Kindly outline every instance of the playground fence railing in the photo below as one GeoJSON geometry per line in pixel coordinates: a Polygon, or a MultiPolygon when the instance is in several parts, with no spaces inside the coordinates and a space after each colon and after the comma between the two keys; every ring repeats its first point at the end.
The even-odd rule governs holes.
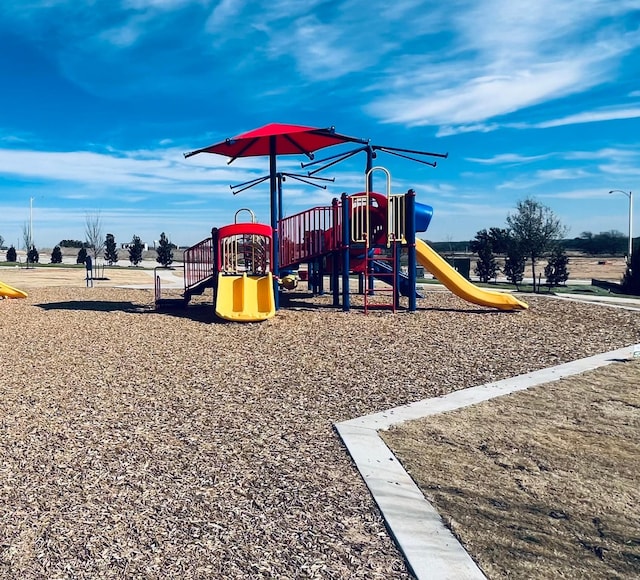
{"type": "Polygon", "coordinates": [[[211,277],[214,273],[213,242],[212,238],[208,238],[189,248],[184,253],[184,280],[185,290],[189,289],[203,281],[211,277]]]}
{"type": "Polygon", "coordinates": [[[310,261],[338,248],[341,243],[340,212],[338,206],[326,206],[324,207],[315,207],[282,219],[279,224],[279,248],[280,266],[285,268],[289,266],[310,261]]]}

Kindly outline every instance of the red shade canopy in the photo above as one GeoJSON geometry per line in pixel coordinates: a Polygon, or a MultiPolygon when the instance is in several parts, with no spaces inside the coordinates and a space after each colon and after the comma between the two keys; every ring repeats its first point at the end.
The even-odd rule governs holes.
{"type": "Polygon", "coordinates": [[[335,132],[334,128],[318,128],[296,125],[272,123],[198,150],[186,153],[185,158],[203,152],[223,155],[231,158],[229,163],[240,157],[297,154],[304,154],[311,157],[314,151],[330,146],[348,142],[361,143],[367,143],[367,141],[339,134],[335,132]]]}

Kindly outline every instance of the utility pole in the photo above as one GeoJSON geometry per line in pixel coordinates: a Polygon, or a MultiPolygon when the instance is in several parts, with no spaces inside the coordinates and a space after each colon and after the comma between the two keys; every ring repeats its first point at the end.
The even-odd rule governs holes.
{"type": "Polygon", "coordinates": [[[617,193],[615,192],[621,193],[628,197],[629,201],[628,218],[628,248],[627,263],[631,265],[631,260],[633,249],[633,197],[631,191],[628,192],[623,190],[610,190],[608,194],[617,193]]]}
{"type": "MultiPolygon", "coordinates": [[[[33,202],[34,198],[30,196],[30,211],[29,232],[29,245],[32,246],[34,245],[33,236],[33,202]]],[[[27,247],[27,251],[31,250],[27,247]]]]}

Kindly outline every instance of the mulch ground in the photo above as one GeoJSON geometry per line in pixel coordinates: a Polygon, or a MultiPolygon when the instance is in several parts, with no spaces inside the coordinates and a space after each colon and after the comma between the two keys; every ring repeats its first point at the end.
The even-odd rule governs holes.
{"type": "Polygon", "coordinates": [[[152,291],[105,288],[33,288],[27,300],[0,301],[0,342],[3,346],[0,402],[0,576],[8,578],[185,578],[244,577],[401,578],[409,576],[366,489],[332,427],[335,422],[636,343],[640,335],[640,313],[532,296],[529,311],[510,314],[474,308],[446,292],[428,292],[417,313],[345,313],[329,308],[330,299],[293,295],[287,308],[263,324],[216,323],[210,305],[200,304],[183,312],[154,313],[152,291]]]}

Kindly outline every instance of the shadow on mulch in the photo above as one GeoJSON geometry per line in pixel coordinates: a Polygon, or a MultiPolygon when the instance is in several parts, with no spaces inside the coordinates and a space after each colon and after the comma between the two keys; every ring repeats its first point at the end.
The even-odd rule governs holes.
{"type": "Polygon", "coordinates": [[[490,314],[495,316],[502,315],[509,315],[518,314],[518,311],[505,311],[489,308],[453,308],[431,307],[419,307],[418,311],[444,312],[459,313],[469,314],[486,315],[490,314]]]}
{"type": "Polygon", "coordinates": [[[209,324],[223,324],[231,322],[218,318],[215,314],[215,309],[212,304],[192,304],[185,307],[163,307],[151,311],[157,314],[170,316],[176,318],[186,319],[209,324]]]}
{"type": "Polygon", "coordinates": [[[100,311],[107,312],[118,311],[136,313],[150,312],[147,307],[128,301],[68,301],[66,302],[58,302],[39,304],[37,306],[45,310],[65,310],[88,311],[100,311]]]}

